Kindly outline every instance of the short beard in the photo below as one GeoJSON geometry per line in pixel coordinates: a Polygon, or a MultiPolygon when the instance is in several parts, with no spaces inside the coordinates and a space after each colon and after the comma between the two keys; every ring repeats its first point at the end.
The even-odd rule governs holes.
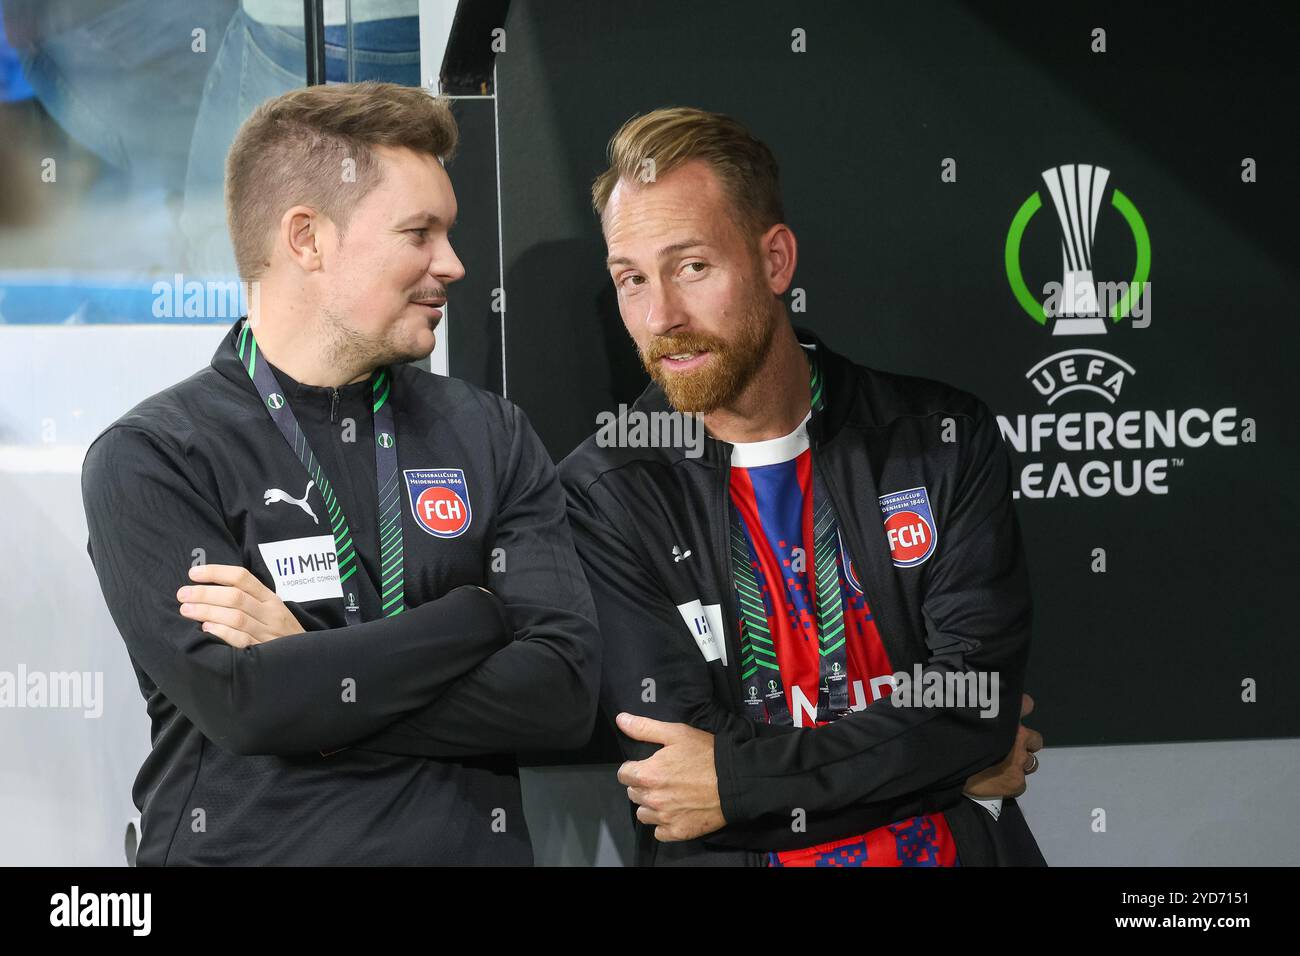
{"type": "Polygon", "coordinates": [[[386,339],[377,342],[366,337],[346,323],[341,314],[330,308],[325,308],[321,310],[322,352],[331,367],[349,370],[349,380],[361,374],[371,372],[378,368],[421,359],[423,355],[411,355],[408,350],[399,349],[386,339]]]}
{"type": "Polygon", "coordinates": [[[678,412],[708,414],[734,402],[749,384],[766,359],[775,333],[776,325],[766,288],[759,283],[743,309],[735,340],[729,341],[716,336],[689,333],[670,337],[656,337],[640,355],[643,364],[652,380],[662,388],[670,405],[678,412]],[[707,367],[696,371],[678,373],[666,371],[659,361],[664,355],[708,350],[711,354],[707,367]]]}

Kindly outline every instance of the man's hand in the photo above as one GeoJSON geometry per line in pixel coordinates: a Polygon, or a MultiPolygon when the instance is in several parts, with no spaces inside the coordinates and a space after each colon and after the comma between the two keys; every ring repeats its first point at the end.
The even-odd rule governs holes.
{"type": "Polygon", "coordinates": [[[721,809],[714,758],[714,736],[685,724],[664,722],[620,712],[615,721],[624,734],[638,741],[662,744],[661,749],[645,760],[623,762],[616,777],[626,786],[629,799],[638,805],[636,816],[640,822],[655,826],[655,838],[662,842],[690,840],[718,830],[727,824],[721,809]]]}
{"type": "Polygon", "coordinates": [[[181,615],[203,623],[202,630],[237,648],[243,648],[292,634],[303,633],[304,629],[282,601],[245,568],[231,565],[210,564],[191,567],[188,575],[196,584],[181,587],[177,593],[181,615]]]}
{"type": "MultiPolygon", "coordinates": [[[[1037,757],[1032,755],[1043,747],[1043,737],[1037,732],[1021,724],[1012,749],[1002,762],[968,778],[963,792],[968,795],[982,798],[1007,797],[1018,797],[1027,790],[1026,776],[1038,769],[1037,757]]],[[[1034,702],[1027,693],[1022,696],[1021,719],[1033,711],[1034,702]]]]}

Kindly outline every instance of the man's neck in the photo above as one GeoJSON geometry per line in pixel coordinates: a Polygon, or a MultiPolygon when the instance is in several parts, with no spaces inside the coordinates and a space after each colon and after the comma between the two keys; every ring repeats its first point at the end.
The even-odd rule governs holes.
{"type": "Polygon", "coordinates": [[[767,440],[784,436],[794,431],[810,411],[811,402],[808,361],[789,323],[787,319],[779,323],[765,361],[735,401],[702,417],[708,433],[713,437],[733,444],[767,440]]]}
{"type": "Polygon", "coordinates": [[[267,361],[301,385],[321,387],[339,387],[364,380],[374,369],[340,366],[339,350],[314,314],[304,314],[291,307],[283,310],[268,310],[264,304],[250,319],[259,349],[267,361]]]}

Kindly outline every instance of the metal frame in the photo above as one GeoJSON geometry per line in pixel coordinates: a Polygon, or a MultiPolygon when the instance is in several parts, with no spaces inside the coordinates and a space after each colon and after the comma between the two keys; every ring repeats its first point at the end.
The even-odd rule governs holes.
{"type": "Polygon", "coordinates": [[[307,86],[325,84],[326,78],[324,0],[304,0],[304,35],[306,51],[305,76],[307,86]]]}

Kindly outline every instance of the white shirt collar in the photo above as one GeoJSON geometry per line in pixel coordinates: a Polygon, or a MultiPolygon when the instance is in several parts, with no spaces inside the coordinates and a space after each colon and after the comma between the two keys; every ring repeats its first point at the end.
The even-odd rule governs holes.
{"type": "Polygon", "coordinates": [[[808,425],[811,415],[810,411],[795,429],[787,435],[767,440],[732,444],[731,467],[749,468],[782,463],[796,458],[809,448],[808,425]]]}

